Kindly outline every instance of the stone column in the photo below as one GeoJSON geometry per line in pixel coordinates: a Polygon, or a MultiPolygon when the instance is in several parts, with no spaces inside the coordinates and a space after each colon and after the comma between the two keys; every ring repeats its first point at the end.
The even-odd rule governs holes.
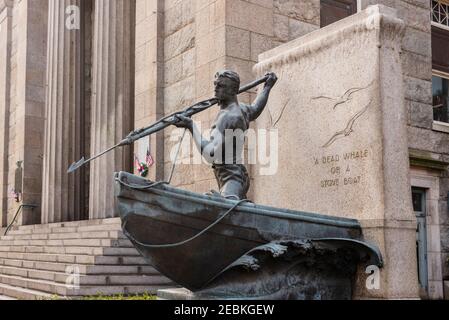
{"type": "Polygon", "coordinates": [[[73,5],[79,6],[81,0],[49,0],[49,25],[48,29],[47,70],[46,113],[44,159],[43,172],[42,223],[47,223],[78,220],[80,213],[79,200],[81,183],[80,179],[81,175],[80,171],[73,174],[67,174],[67,169],[73,161],[81,158],[80,125],[81,104],[80,99],[80,30],[69,30],[66,26],[66,7],[73,5]]]}
{"type": "MultiPolygon", "coordinates": [[[[93,68],[93,81],[91,131],[91,154],[94,155],[115,144],[126,136],[133,129],[133,100],[134,90],[133,81],[134,75],[133,66],[134,62],[133,55],[134,45],[132,29],[134,25],[134,11],[135,2],[127,0],[95,0],[95,7],[93,51],[94,51],[93,68]]],[[[131,153],[129,149],[125,148],[110,153],[91,164],[90,181],[90,219],[108,218],[117,216],[115,208],[113,175],[115,171],[129,171],[131,167],[131,153]]]]}
{"type": "Polygon", "coordinates": [[[8,187],[8,156],[9,144],[8,140],[9,132],[9,105],[10,101],[9,97],[10,91],[10,69],[11,47],[11,37],[12,23],[11,14],[12,0],[0,0],[0,60],[5,62],[0,64],[0,227],[7,225],[7,209],[8,187]]]}

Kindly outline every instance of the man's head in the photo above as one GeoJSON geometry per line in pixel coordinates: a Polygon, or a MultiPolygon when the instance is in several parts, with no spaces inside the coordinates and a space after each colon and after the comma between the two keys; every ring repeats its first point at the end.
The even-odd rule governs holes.
{"type": "Polygon", "coordinates": [[[216,79],[214,83],[215,87],[215,96],[220,100],[228,100],[234,97],[238,94],[240,87],[240,78],[237,73],[233,71],[226,70],[218,72],[215,76],[215,80],[216,79]]]}

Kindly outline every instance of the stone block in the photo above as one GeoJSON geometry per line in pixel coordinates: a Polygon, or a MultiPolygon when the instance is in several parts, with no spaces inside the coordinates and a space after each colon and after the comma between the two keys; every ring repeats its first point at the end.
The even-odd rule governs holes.
{"type": "Polygon", "coordinates": [[[196,36],[198,39],[203,37],[207,35],[210,31],[211,27],[210,26],[210,15],[211,9],[208,5],[196,12],[195,18],[196,30],[196,36]]]}
{"type": "Polygon", "coordinates": [[[204,37],[200,39],[198,39],[196,47],[196,66],[200,66],[207,63],[225,56],[226,54],[226,28],[227,27],[223,26],[216,29],[204,37]]]}
{"type": "Polygon", "coordinates": [[[432,60],[430,56],[427,57],[412,53],[407,51],[403,51],[402,59],[403,65],[403,69],[404,75],[416,78],[427,81],[431,81],[432,77],[432,60]]]}
{"type": "Polygon", "coordinates": [[[300,37],[316,30],[319,29],[319,26],[314,24],[309,23],[294,19],[290,18],[289,19],[289,40],[292,40],[300,37]]]}
{"type": "Polygon", "coordinates": [[[80,255],[76,255],[75,258],[76,263],[83,264],[90,264],[97,263],[96,257],[92,256],[80,255]]]}
{"type": "Polygon", "coordinates": [[[193,22],[194,20],[194,10],[192,0],[183,0],[176,5],[164,11],[165,17],[165,36],[168,36],[178,31],[185,26],[193,22]]]}
{"type": "Polygon", "coordinates": [[[150,89],[151,85],[151,78],[152,80],[156,71],[155,68],[150,68],[150,72],[147,71],[149,70],[140,70],[136,72],[135,81],[135,95],[137,96],[142,94],[150,89]]]}
{"type": "Polygon", "coordinates": [[[214,75],[210,71],[210,65],[208,64],[204,64],[196,68],[195,73],[196,84],[195,82],[196,90],[196,96],[199,101],[199,97],[205,96],[209,96],[210,93],[212,93],[212,84],[214,80],[214,75]]]}
{"type": "MultiPolygon", "coordinates": [[[[372,6],[366,10],[262,54],[255,68],[258,77],[271,70],[279,75],[279,80],[270,96],[269,111],[261,116],[256,123],[257,128],[273,128],[271,118],[279,118],[277,154],[280,165],[272,174],[260,174],[261,163],[252,169],[254,202],[272,206],[357,219],[367,225],[362,225],[365,238],[380,248],[385,260],[385,265],[381,272],[381,287],[379,291],[367,290],[362,280],[357,285],[356,296],[360,298],[418,298],[418,288],[416,261],[416,222],[412,212],[410,195],[407,119],[404,103],[402,68],[399,55],[405,24],[396,18],[391,9],[380,6],[372,6]],[[317,83],[309,79],[321,79],[317,83]]],[[[420,79],[413,79],[408,87],[424,86],[420,79]]]]}
{"type": "MultiPolygon", "coordinates": [[[[254,65],[254,62],[245,60],[228,57],[226,60],[226,68],[228,68],[237,72],[240,76],[240,78],[242,85],[250,82],[254,80],[254,75],[252,69],[254,65]]],[[[253,89],[248,92],[255,92],[256,89],[253,89]]],[[[221,69],[217,69],[217,71],[219,70],[221,69]]]]}
{"type": "Polygon", "coordinates": [[[423,80],[412,77],[405,76],[404,80],[405,92],[405,98],[413,101],[420,102],[426,104],[432,104],[431,81],[423,80]]]}
{"type": "Polygon", "coordinates": [[[426,0],[403,0],[403,1],[415,6],[417,6],[426,9],[430,10],[430,2],[426,0]]]}
{"type": "MultiPolygon", "coordinates": [[[[140,254],[133,248],[104,248],[103,250],[103,254],[106,256],[132,256],[139,257],[140,259],[140,254]]],[[[102,254],[100,253],[94,253],[97,254],[102,254]]]]}
{"type": "Polygon", "coordinates": [[[169,87],[164,90],[165,112],[168,114],[177,111],[194,103],[195,97],[195,82],[193,77],[189,77],[169,87]]]}
{"type": "Polygon", "coordinates": [[[320,0],[307,0],[303,1],[289,0],[274,0],[273,3],[274,8],[274,12],[280,14],[288,16],[294,19],[302,21],[316,25],[320,24],[320,0]]]}
{"type": "Polygon", "coordinates": [[[431,57],[432,53],[431,42],[431,33],[418,30],[410,27],[406,29],[402,43],[402,48],[407,51],[427,57],[431,57]]]}
{"type": "Polygon", "coordinates": [[[274,46],[273,42],[271,38],[266,36],[254,33],[251,33],[251,60],[255,62],[259,61],[258,60],[258,57],[260,54],[273,48],[274,46]]]}
{"type": "Polygon", "coordinates": [[[231,57],[243,59],[250,60],[251,56],[251,48],[252,44],[250,40],[250,31],[244,30],[230,26],[227,26],[225,30],[226,34],[225,38],[226,48],[226,55],[231,57]]]}
{"type": "Polygon", "coordinates": [[[191,76],[194,75],[195,70],[196,56],[196,52],[193,48],[183,54],[182,57],[182,67],[181,78],[183,79],[191,76]]]}
{"type": "Polygon", "coordinates": [[[165,86],[169,86],[181,80],[182,78],[182,74],[183,62],[182,55],[179,55],[167,61],[166,61],[164,65],[165,69],[165,86]]]}
{"type": "Polygon", "coordinates": [[[274,36],[277,40],[286,42],[286,41],[290,40],[289,37],[289,18],[286,16],[278,14],[274,14],[273,17],[274,36]]]}
{"type": "MultiPolygon", "coordinates": [[[[441,224],[442,225],[449,225],[449,213],[448,209],[447,198],[445,200],[441,200],[439,201],[438,212],[439,221],[437,223],[441,224]]],[[[446,183],[448,182],[446,178],[446,183]]]]}
{"type": "Polygon", "coordinates": [[[215,2],[211,3],[210,7],[210,19],[209,17],[210,25],[210,31],[212,31],[220,27],[222,27],[226,24],[226,17],[227,13],[226,9],[228,4],[228,0],[216,0],[215,2]]]}
{"type": "MultiPolygon", "coordinates": [[[[141,93],[135,97],[135,119],[138,120],[144,118],[150,111],[151,107],[155,108],[153,107],[155,106],[151,106],[150,101],[151,101],[150,90],[148,90],[142,93],[141,93]]],[[[155,110],[152,111],[155,112],[155,110]]]]}
{"type": "Polygon", "coordinates": [[[414,101],[406,100],[406,105],[410,113],[410,125],[412,126],[429,129],[432,129],[433,119],[433,109],[432,105],[420,103],[414,101]]]}
{"type": "MultiPolygon", "coordinates": [[[[30,271],[29,272],[29,278],[34,279],[44,280],[49,281],[54,281],[56,277],[55,274],[56,273],[49,272],[45,272],[36,270],[32,270],[30,271]]],[[[64,276],[67,277],[67,275],[64,276]]]]}
{"type": "Polygon", "coordinates": [[[441,241],[441,251],[448,252],[449,252],[449,226],[447,225],[442,225],[440,229],[441,241]]]}
{"type": "Polygon", "coordinates": [[[402,0],[394,1],[394,8],[397,9],[398,17],[404,21],[407,25],[409,27],[425,32],[430,33],[431,29],[430,16],[430,10],[427,8],[418,7],[411,4],[402,0]]]}
{"type": "Polygon", "coordinates": [[[247,2],[240,0],[228,0],[226,3],[226,24],[242,29],[269,36],[274,36],[273,27],[273,10],[247,2]]]}
{"type": "MultiPolygon", "coordinates": [[[[409,143],[409,147],[413,149],[427,151],[444,154],[449,146],[449,139],[446,133],[438,132],[420,128],[416,127],[409,126],[408,128],[409,143]]],[[[444,195],[441,196],[444,197],[444,195]]]]}
{"type": "Polygon", "coordinates": [[[195,7],[195,11],[198,12],[207,7],[212,3],[215,1],[213,0],[197,0],[196,3],[195,7]]]}

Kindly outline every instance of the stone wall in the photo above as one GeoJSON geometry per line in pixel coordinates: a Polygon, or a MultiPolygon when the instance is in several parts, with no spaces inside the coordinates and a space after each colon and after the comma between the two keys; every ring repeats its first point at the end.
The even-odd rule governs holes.
{"type": "MultiPolygon", "coordinates": [[[[195,102],[213,97],[213,82],[215,73],[222,69],[234,69],[241,75],[242,84],[252,81],[254,77],[252,70],[260,53],[319,28],[319,0],[296,1],[292,0],[176,0],[154,1],[141,0],[137,3],[136,48],[136,127],[142,127],[154,121],[159,117],[181,109],[195,102]]],[[[212,171],[208,165],[189,165],[192,156],[198,159],[199,155],[188,134],[184,141],[181,154],[181,162],[177,167],[172,184],[198,192],[204,192],[217,188],[212,171]]],[[[151,171],[151,178],[168,178],[172,167],[172,162],[182,130],[168,129],[161,135],[151,138],[152,153],[156,160],[156,165],[151,171]]],[[[214,108],[193,118],[204,130],[210,129],[218,108],[214,108]]],[[[137,143],[136,148],[139,158],[144,157],[149,141],[137,143]]],[[[241,102],[249,103],[254,100],[256,90],[240,95],[241,102]]]]}

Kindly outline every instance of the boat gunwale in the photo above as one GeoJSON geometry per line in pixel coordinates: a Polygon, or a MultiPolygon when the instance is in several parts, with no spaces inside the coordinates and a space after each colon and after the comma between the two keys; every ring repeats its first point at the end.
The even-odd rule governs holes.
{"type": "MultiPolygon", "coordinates": [[[[235,208],[235,211],[257,215],[262,215],[277,218],[281,218],[317,224],[328,225],[336,227],[343,227],[361,230],[361,225],[357,220],[353,219],[330,216],[286,209],[282,209],[254,204],[244,203],[235,208]]],[[[166,197],[171,197],[196,203],[228,209],[232,208],[239,201],[221,198],[217,197],[213,197],[181,189],[167,185],[159,185],[146,190],[134,189],[122,184],[119,178],[118,183],[120,187],[131,191],[144,193],[148,194],[150,192],[155,193],[159,196],[166,197]]],[[[126,175],[131,176],[135,179],[141,179],[140,178],[130,174],[125,173],[126,175]]],[[[140,186],[145,187],[147,184],[140,183],[140,186]]],[[[119,193],[118,197],[124,197],[119,193]]],[[[137,201],[145,203],[145,201],[139,200],[137,201]]]]}

